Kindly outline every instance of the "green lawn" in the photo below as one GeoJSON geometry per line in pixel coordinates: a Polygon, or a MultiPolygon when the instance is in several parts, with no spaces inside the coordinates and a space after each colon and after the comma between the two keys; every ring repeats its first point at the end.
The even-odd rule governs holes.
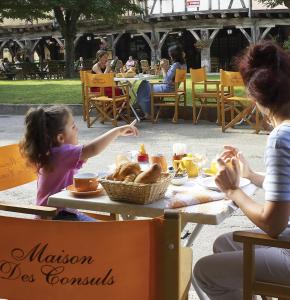
{"type": "MultiPolygon", "coordinates": [[[[32,104],[50,104],[54,103],[63,104],[81,104],[81,87],[80,80],[77,79],[73,80],[30,80],[14,81],[0,80],[0,103],[21,104],[21,103],[32,104]]],[[[188,103],[191,104],[191,81],[188,77],[187,82],[187,95],[188,103]]],[[[218,76],[209,76],[209,79],[215,80],[218,79],[218,76]]],[[[242,95],[242,89],[238,92],[242,95]]]]}

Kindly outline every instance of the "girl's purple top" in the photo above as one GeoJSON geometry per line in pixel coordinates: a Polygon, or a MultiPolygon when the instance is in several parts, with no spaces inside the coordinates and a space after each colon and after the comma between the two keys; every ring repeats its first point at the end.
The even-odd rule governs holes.
{"type": "Polygon", "coordinates": [[[73,177],[76,172],[83,166],[83,162],[80,158],[83,149],[83,145],[75,145],[65,144],[58,147],[52,147],[52,159],[53,171],[47,171],[40,169],[38,177],[37,188],[37,205],[46,206],[49,196],[58,192],[65,188],[73,183],[73,177]]]}

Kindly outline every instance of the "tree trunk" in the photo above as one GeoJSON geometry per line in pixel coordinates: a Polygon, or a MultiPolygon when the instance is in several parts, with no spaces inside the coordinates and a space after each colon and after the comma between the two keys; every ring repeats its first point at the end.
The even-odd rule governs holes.
{"type": "Polygon", "coordinates": [[[66,65],[65,74],[65,78],[73,78],[75,74],[74,73],[74,67],[75,55],[75,51],[74,42],[75,36],[69,34],[65,36],[64,35],[65,43],[65,67],[66,65]]]}

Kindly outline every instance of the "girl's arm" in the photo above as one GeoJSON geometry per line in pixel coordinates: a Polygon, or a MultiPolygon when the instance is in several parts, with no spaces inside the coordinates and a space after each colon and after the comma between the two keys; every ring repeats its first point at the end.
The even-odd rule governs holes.
{"type": "Polygon", "coordinates": [[[121,136],[137,136],[138,134],[138,129],[134,126],[135,122],[135,121],[128,125],[127,125],[115,128],[110,130],[104,134],[98,137],[87,144],[84,145],[80,159],[85,160],[91,157],[95,156],[99,154],[104,150],[105,150],[108,145],[118,137],[121,136]]]}

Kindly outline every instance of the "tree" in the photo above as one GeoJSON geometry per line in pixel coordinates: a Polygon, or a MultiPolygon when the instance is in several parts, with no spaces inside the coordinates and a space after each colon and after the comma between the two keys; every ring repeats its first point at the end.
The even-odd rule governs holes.
{"type": "Polygon", "coordinates": [[[290,9],[290,0],[258,0],[259,2],[264,4],[269,7],[274,7],[278,5],[284,5],[290,9]]]}
{"type": "Polygon", "coordinates": [[[84,16],[89,19],[92,18],[105,22],[109,22],[114,24],[118,23],[121,15],[128,11],[137,12],[142,12],[141,8],[135,4],[133,0],[0,0],[0,20],[4,18],[35,19],[51,19],[55,17],[59,25],[60,31],[65,41],[66,65],[66,77],[70,78],[73,76],[75,55],[74,46],[74,42],[78,29],[78,22],[81,16],[84,16]]]}

